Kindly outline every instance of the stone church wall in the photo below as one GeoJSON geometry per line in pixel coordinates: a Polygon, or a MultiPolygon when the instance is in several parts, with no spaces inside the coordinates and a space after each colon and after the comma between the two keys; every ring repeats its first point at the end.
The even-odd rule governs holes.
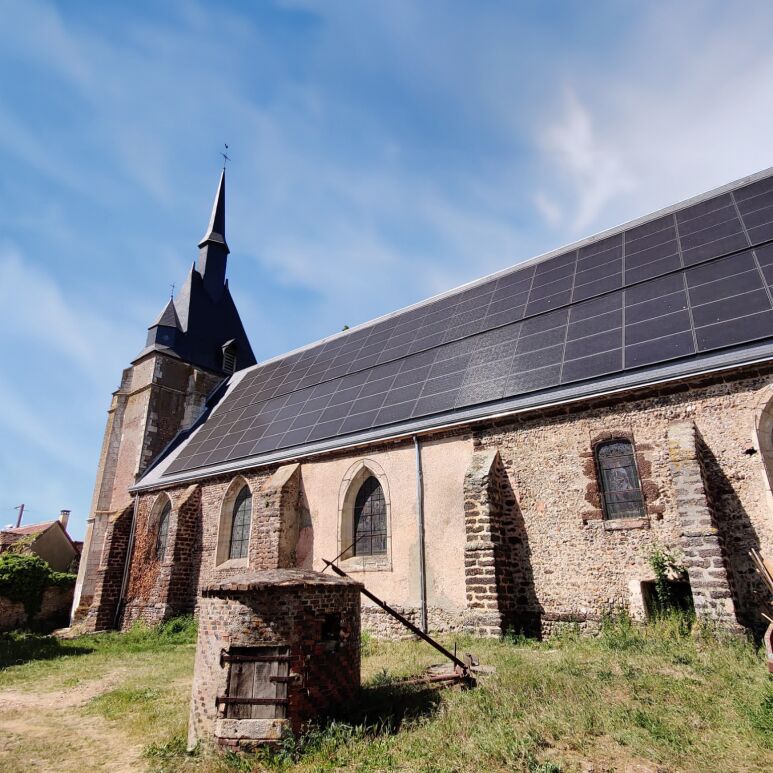
{"type": "MultiPolygon", "coordinates": [[[[728,578],[716,594],[728,592],[740,622],[755,626],[761,592],[746,555],[752,546],[773,553],[773,530],[766,471],[755,429],[758,415],[771,397],[771,375],[746,371],[746,376],[678,385],[634,398],[610,398],[592,405],[506,420],[470,431],[464,428],[421,441],[426,531],[427,600],[430,629],[442,631],[467,630],[493,634],[507,629],[546,634],[567,623],[592,631],[605,613],[625,607],[638,619],[645,615],[641,583],[655,579],[647,559],[655,544],[688,554],[683,502],[670,457],[669,433],[675,424],[694,423],[700,442],[701,481],[721,543],[728,578]],[[645,519],[608,521],[602,518],[593,451],[595,443],[615,436],[632,440],[647,506],[645,519]]],[[[174,556],[190,556],[189,567],[167,596],[152,578],[154,570],[143,558],[141,533],[153,533],[148,519],[156,493],[142,494],[127,606],[133,614],[156,620],[174,610],[192,609],[202,585],[248,568],[274,568],[283,564],[319,568],[342,551],[348,491],[367,471],[381,480],[388,506],[389,546],[387,556],[368,560],[343,557],[341,567],[414,620],[419,620],[419,571],[415,448],[410,438],[288,465],[200,480],[192,497],[189,485],[170,488],[174,524],[180,516],[178,501],[187,496],[186,549],[169,544],[174,556]],[[249,559],[217,563],[223,503],[244,480],[254,493],[249,559]],[[296,543],[296,551],[288,549],[288,533],[296,543]]],[[[386,617],[364,603],[362,627],[389,636],[403,633],[386,617]]]]}
{"type": "Polygon", "coordinates": [[[762,483],[764,463],[756,449],[754,417],[761,399],[769,395],[770,374],[761,374],[744,379],[729,379],[689,388],[685,384],[634,400],[619,400],[549,417],[527,418],[480,431],[476,438],[482,447],[499,450],[524,520],[523,570],[532,577],[535,606],[524,611],[540,616],[542,632],[550,632],[558,624],[570,622],[593,628],[606,611],[628,607],[636,617],[643,614],[640,582],[654,579],[647,557],[655,544],[686,552],[678,500],[669,454],[668,428],[675,423],[694,421],[702,440],[703,454],[708,460],[707,481],[714,491],[714,519],[722,535],[739,617],[747,626],[759,625],[756,611],[760,589],[749,569],[748,550],[754,546],[773,551],[773,520],[762,483]],[[614,435],[633,438],[649,516],[644,522],[612,522],[601,519],[594,466],[586,463],[595,440],[614,435]]]}

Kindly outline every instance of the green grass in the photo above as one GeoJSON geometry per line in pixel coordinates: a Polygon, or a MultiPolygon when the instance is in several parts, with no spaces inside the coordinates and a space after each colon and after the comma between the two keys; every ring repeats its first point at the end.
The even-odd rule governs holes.
{"type": "MultiPolygon", "coordinates": [[[[190,620],[153,630],[138,628],[126,634],[108,634],[53,646],[36,638],[33,649],[43,657],[0,671],[0,701],[6,684],[32,691],[87,688],[98,677],[109,682],[66,719],[71,725],[92,720],[103,722],[114,743],[141,744],[147,770],[171,773],[235,773],[241,771],[425,771],[429,773],[460,771],[524,771],[535,773],[581,770],[584,764],[611,771],[637,764],[640,770],[697,771],[761,771],[773,768],[773,679],[767,675],[763,653],[747,642],[692,628],[683,618],[671,617],[642,628],[624,618],[606,621],[598,638],[581,637],[571,629],[544,643],[513,636],[501,642],[457,637],[458,650],[474,652],[483,664],[496,667],[474,690],[409,688],[395,683],[398,677],[414,674],[438,660],[437,653],[421,642],[383,642],[363,637],[363,691],[356,712],[310,728],[299,738],[290,738],[278,748],[251,755],[213,755],[203,749],[190,756],[184,751],[194,636],[190,620]]],[[[4,769],[3,747],[0,743],[0,769],[4,769]]]]}

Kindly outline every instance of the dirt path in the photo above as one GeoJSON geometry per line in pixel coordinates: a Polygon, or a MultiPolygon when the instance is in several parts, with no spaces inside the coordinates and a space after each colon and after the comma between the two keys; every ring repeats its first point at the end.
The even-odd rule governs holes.
{"type": "Polygon", "coordinates": [[[121,681],[126,669],[117,669],[104,677],[78,685],[77,689],[48,692],[31,690],[0,690],[0,766],[5,773],[38,770],[83,773],[87,771],[113,771],[120,773],[142,770],[146,767],[142,759],[142,744],[130,744],[114,725],[100,717],[85,713],[83,709],[91,699],[111,689],[121,681]]]}

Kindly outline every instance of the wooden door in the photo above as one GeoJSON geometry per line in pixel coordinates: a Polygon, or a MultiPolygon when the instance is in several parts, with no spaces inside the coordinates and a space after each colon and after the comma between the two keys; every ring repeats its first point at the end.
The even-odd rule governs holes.
{"type": "Polygon", "coordinates": [[[224,660],[229,663],[227,694],[217,700],[225,705],[225,717],[240,719],[286,718],[287,690],[289,678],[289,648],[285,646],[268,647],[233,648],[224,656],[224,660]]]}

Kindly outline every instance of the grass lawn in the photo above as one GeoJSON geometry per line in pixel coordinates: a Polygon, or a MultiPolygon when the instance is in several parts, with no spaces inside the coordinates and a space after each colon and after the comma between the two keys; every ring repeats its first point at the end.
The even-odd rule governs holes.
{"type": "Polygon", "coordinates": [[[636,629],[624,620],[608,624],[598,638],[582,638],[570,632],[545,642],[456,639],[460,651],[470,651],[497,669],[472,690],[407,688],[394,684],[395,678],[416,673],[439,658],[423,642],[379,642],[365,637],[363,649],[363,695],[358,714],[317,727],[270,754],[214,756],[204,752],[185,754],[185,739],[195,631],[191,620],[172,621],[153,630],[138,628],[126,634],[107,634],[60,642],[40,635],[0,635],[0,771],[174,771],[196,773],[266,770],[311,771],[525,771],[547,773],[562,771],[650,773],[668,771],[773,771],[773,677],[767,675],[763,653],[750,644],[689,630],[682,619],[674,618],[636,629]]]}

